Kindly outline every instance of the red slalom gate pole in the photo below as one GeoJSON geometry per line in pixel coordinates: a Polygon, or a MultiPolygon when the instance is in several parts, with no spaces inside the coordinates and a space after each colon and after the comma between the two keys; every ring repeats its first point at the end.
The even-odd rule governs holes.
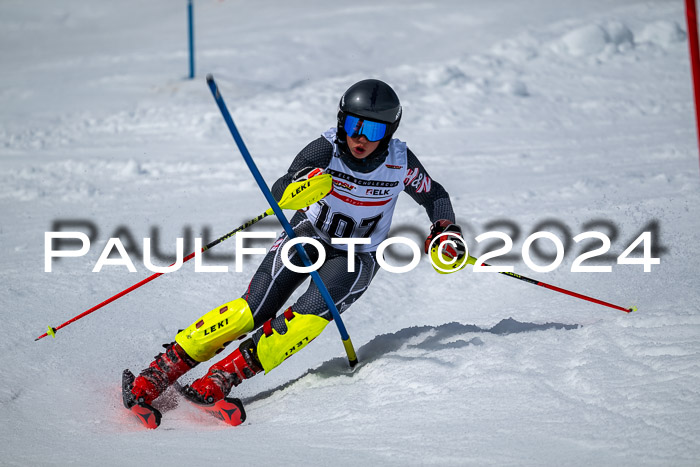
{"type": "Polygon", "coordinates": [[[700,50],[698,38],[697,15],[695,0],[686,0],[686,15],[688,35],[690,59],[692,73],[694,97],[695,101],[696,119],[696,127],[698,138],[699,159],[700,157],[700,50]]]}

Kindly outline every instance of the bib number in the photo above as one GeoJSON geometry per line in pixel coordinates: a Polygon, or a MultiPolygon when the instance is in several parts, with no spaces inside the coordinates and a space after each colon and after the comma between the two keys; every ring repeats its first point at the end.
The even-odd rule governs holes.
{"type": "MultiPolygon", "coordinates": [[[[330,222],[327,223],[331,206],[325,203],[320,203],[322,204],[320,212],[315,224],[316,228],[327,233],[332,238],[353,238],[357,225],[356,221],[351,217],[341,212],[335,212],[330,215],[330,222]]],[[[380,220],[383,216],[383,212],[372,217],[362,219],[359,223],[359,228],[365,231],[358,237],[365,238],[369,238],[375,230],[380,220]]]]}

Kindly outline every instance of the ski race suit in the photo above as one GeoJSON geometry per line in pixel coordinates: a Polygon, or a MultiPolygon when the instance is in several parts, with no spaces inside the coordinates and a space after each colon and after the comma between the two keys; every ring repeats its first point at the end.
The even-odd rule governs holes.
{"type": "MultiPolygon", "coordinates": [[[[449,195],[440,184],[432,180],[416,156],[399,139],[391,139],[384,154],[358,160],[347,153],[348,149],[336,140],[336,129],[332,128],[310,143],[296,156],[287,173],[274,183],[272,193],[278,201],[297,172],[310,167],[323,169],[333,177],[333,189],[329,195],[303,212],[295,213],[290,222],[297,237],[306,237],[318,240],[325,250],[326,258],[318,271],[339,312],[343,312],[365,292],[379,268],[376,259],[376,249],[388,236],[394,209],[399,195],[403,190],[426,210],[431,223],[443,219],[456,222],[449,195]],[[347,244],[331,244],[331,238],[359,238],[370,238],[370,243],[355,245],[354,268],[348,268],[347,244]]],[[[199,362],[207,361],[231,341],[253,331],[252,338],[261,367],[268,372],[319,335],[333,317],[313,280],[302,295],[281,315],[276,314],[297,288],[310,276],[306,273],[298,273],[284,266],[281,257],[282,248],[289,238],[283,232],[267,253],[242,297],[214,309],[176,336],[176,340],[191,358],[199,362]]],[[[303,247],[314,264],[320,254],[314,246],[307,244],[303,247]]],[[[289,261],[296,266],[304,265],[293,247],[289,252],[289,261]]]]}

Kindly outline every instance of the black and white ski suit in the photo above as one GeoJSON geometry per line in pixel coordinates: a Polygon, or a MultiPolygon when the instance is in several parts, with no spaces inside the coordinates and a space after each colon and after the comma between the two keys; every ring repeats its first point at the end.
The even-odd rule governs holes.
{"type": "MultiPolygon", "coordinates": [[[[308,144],[294,159],[286,174],[274,183],[271,193],[279,200],[296,172],[307,167],[322,168],[333,176],[333,190],[328,196],[305,211],[295,213],[290,222],[297,236],[315,238],[325,247],[326,259],[318,271],[339,312],[343,312],[365,292],[379,269],[375,252],[379,244],[387,238],[395,205],[399,194],[405,192],[425,208],[431,223],[443,218],[455,223],[454,213],[448,194],[442,186],[431,178],[416,156],[398,139],[391,139],[385,158],[381,157],[368,164],[344,153],[336,140],[336,129],[332,128],[317,139],[308,144]],[[348,272],[348,254],[346,245],[330,245],[333,237],[370,237],[370,245],[355,245],[354,272],[348,272]]],[[[288,239],[284,231],[266,255],[253,277],[243,297],[248,303],[253,314],[255,327],[259,328],[265,321],[271,320],[272,327],[281,334],[287,332],[284,315],[275,316],[294,291],[308,278],[308,274],[295,272],[285,267],[280,257],[282,247],[288,239]]],[[[315,284],[312,280],[307,289],[290,307],[298,314],[313,314],[332,320],[332,315],[315,284]]],[[[318,258],[318,251],[312,246],[306,244],[305,249],[313,264],[318,258]]],[[[290,262],[296,266],[304,266],[293,247],[290,251],[290,262]]],[[[256,345],[262,334],[260,328],[253,336],[256,345]]]]}

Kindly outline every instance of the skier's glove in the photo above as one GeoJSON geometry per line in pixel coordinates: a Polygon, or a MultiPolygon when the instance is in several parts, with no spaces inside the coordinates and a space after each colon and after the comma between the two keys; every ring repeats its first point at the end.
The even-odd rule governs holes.
{"type": "Polygon", "coordinates": [[[313,167],[306,167],[293,174],[291,183],[287,186],[287,190],[292,190],[291,196],[295,197],[294,189],[298,195],[300,190],[313,185],[316,189],[306,193],[315,193],[319,196],[310,200],[307,196],[302,198],[310,201],[303,207],[297,209],[301,212],[306,212],[311,204],[319,201],[326,196],[332,191],[332,176],[326,175],[324,169],[313,167]],[[310,180],[316,178],[312,181],[310,180]]]}
{"type": "Polygon", "coordinates": [[[462,235],[462,231],[461,227],[445,219],[441,219],[432,224],[429,234],[425,242],[425,253],[430,255],[431,244],[436,237],[439,238],[431,245],[440,249],[444,242],[445,246],[442,249],[442,255],[449,260],[456,259],[456,263],[460,263],[467,251],[462,235]]]}
{"type": "Polygon", "coordinates": [[[295,173],[292,179],[292,182],[297,182],[304,181],[324,173],[324,169],[312,167],[305,167],[295,173]]]}

